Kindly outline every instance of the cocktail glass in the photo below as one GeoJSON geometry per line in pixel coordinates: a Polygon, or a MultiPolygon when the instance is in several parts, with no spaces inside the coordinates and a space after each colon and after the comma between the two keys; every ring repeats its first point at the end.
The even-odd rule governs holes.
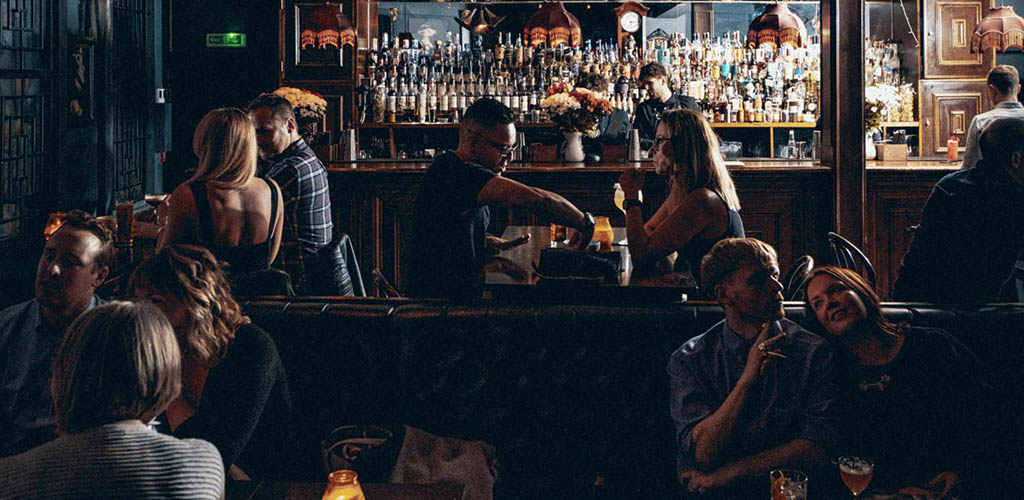
{"type": "Polygon", "coordinates": [[[808,476],[804,473],[797,470],[783,469],[778,469],[770,471],[770,500],[807,500],[807,490],[808,476]]]}
{"type": "Polygon", "coordinates": [[[838,464],[841,476],[844,483],[851,492],[855,500],[866,489],[872,479],[873,471],[873,463],[869,460],[858,457],[839,457],[838,464]]]}

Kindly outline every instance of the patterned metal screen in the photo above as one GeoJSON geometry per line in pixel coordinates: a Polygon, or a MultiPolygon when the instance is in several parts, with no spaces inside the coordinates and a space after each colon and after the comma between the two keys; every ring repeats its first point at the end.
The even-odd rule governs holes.
{"type": "Polygon", "coordinates": [[[139,200],[144,196],[145,177],[152,159],[149,145],[152,135],[149,125],[149,113],[150,97],[149,72],[146,64],[150,35],[148,6],[149,2],[144,0],[115,0],[111,2],[112,25],[112,82],[109,103],[113,124],[113,152],[108,164],[111,177],[111,200],[139,200]]]}
{"type": "Polygon", "coordinates": [[[49,86],[50,76],[44,65],[45,36],[45,20],[52,2],[45,0],[2,0],[0,4],[0,133],[3,137],[0,152],[0,239],[12,237],[21,232],[23,223],[30,217],[30,201],[42,192],[44,168],[46,164],[46,116],[51,97],[46,91],[49,86]]]}

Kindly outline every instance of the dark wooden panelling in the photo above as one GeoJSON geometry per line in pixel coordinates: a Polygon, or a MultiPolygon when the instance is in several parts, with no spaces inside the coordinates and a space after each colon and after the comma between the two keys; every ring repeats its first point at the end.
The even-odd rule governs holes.
{"type": "Polygon", "coordinates": [[[984,78],[994,64],[994,56],[992,51],[987,51],[983,54],[970,52],[971,36],[976,26],[987,12],[991,2],[987,0],[960,0],[956,1],[936,0],[926,0],[924,14],[926,48],[924,52],[925,57],[924,78],[973,77],[984,78]]]}
{"type": "Polygon", "coordinates": [[[966,133],[971,121],[975,115],[990,108],[991,102],[985,80],[921,80],[921,89],[922,121],[922,156],[945,156],[947,151],[947,139],[955,135],[959,140],[959,151],[963,152],[966,145],[966,133]]]}
{"type": "Polygon", "coordinates": [[[891,287],[898,273],[903,256],[910,247],[916,227],[920,222],[922,209],[935,183],[943,176],[949,173],[950,169],[922,170],[918,171],[878,170],[868,169],[868,204],[866,208],[866,229],[868,244],[862,249],[874,265],[877,276],[877,290],[883,300],[889,300],[891,287]]]}
{"type": "MultiPolygon", "coordinates": [[[[416,242],[410,240],[409,226],[412,222],[413,208],[423,167],[400,169],[388,168],[331,169],[330,176],[334,220],[337,228],[349,234],[358,250],[362,274],[366,276],[377,266],[392,283],[402,284],[402,264],[409,250],[416,242]]],[[[781,269],[785,269],[797,257],[808,253],[818,258],[822,255],[823,237],[832,215],[830,197],[831,171],[825,168],[740,170],[733,173],[743,207],[741,213],[748,235],[764,240],[778,250],[781,269]]],[[[550,168],[509,170],[506,175],[524,183],[559,193],[583,210],[610,217],[614,226],[624,225],[623,216],[612,203],[613,185],[620,173],[619,167],[589,167],[580,169],[550,168]]],[[[549,222],[525,210],[494,209],[492,213],[492,230],[498,233],[505,224],[537,225],[549,222]]],[[[649,216],[665,198],[665,178],[651,174],[644,180],[645,210],[649,216]]]]}

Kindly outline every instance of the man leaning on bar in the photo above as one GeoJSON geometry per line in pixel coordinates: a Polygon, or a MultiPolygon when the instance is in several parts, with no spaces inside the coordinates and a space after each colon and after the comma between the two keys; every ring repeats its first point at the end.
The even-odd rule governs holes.
{"type": "Polygon", "coordinates": [[[558,194],[526,185],[502,176],[516,146],[516,131],[513,112],[495,99],[485,98],[477,101],[467,109],[460,124],[458,148],[438,156],[425,173],[415,205],[408,277],[405,293],[411,296],[462,299],[480,298],[483,284],[482,273],[487,256],[525,243],[529,237],[506,240],[486,233],[490,220],[489,206],[525,208],[540,216],[543,220],[576,228],[580,232],[572,238],[582,246],[591,240],[595,219],[558,194]]]}

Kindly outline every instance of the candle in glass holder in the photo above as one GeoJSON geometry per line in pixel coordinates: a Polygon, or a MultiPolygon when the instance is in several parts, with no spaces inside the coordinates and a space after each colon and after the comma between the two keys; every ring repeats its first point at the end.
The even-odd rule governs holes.
{"type": "Polygon", "coordinates": [[[595,220],[594,234],[593,238],[600,243],[600,251],[610,251],[612,243],[614,238],[612,228],[609,221],[609,218],[605,216],[597,216],[595,220]]]}
{"type": "Polygon", "coordinates": [[[322,497],[322,500],[365,500],[364,494],[358,481],[358,474],[352,470],[345,469],[330,473],[328,479],[328,484],[322,497]]]}

